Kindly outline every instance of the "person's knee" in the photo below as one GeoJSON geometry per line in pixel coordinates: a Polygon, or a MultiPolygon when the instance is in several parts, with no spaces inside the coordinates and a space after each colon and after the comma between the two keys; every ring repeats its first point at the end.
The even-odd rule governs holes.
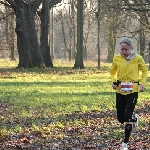
{"type": "Polygon", "coordinates": [[[132,122],[132,115],[130,115],[126,114],[125,117],[125,122],[132,122]]]}

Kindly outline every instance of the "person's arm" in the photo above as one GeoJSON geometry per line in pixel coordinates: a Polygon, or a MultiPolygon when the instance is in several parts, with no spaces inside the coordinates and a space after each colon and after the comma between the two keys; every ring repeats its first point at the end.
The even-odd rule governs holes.
{"type": "Polygon", "coordinates": [[[117,89],[117,85],[113,84],[116,82],[117,68],[117,66],[113,61],[110,72],[112,84],[113,89],[117,90],[115,89],[117,89]]]}
{"type": "Polygon", "coordinates": [[[111,81],[114,82],[116,82],[117,68],[117,66],[114,62],[111,67],[110,73],[111,77],[111,81]]]}
{"type": "Polygon", "coordinates": [[[141,57],[140,61],[139,62],[139,69],[142,73],[142,78],[140,86],[140,91],[143,92],[146,90],[146,86],[145,88],[146,84],[146,82],[148,71],[148,69],[145,63],[143,58],[141,57]]]}

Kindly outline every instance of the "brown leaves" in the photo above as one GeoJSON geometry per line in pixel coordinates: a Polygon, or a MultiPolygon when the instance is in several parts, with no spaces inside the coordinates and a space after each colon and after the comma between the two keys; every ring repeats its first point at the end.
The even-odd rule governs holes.
{"type": "MultiPolygon", "coordinates": [[[[48,149],[55,150],[59,149],[68,150],[113,150],[120,149],[120,147],[124,137],[124,127],[117,122],[116,117],[116,112],[108,109],[102,112],[96,111],[89,112],[83,113],[81,111],[70,114],[60,114],[60,116],[54,118],[50,117],[50,115],[45,118],[42,115],[41,110],[36,109],[36,113],[32,112],[33,116],[32,117],[20,118],[19,113],[11,104],[7,103],[0,103],[1,108],[0,113],[1,117],[1,121],[0,144],[0,149],[6,149],[10,150],[26,149],[31,149],[36,150],[41,149],[50,150],[48,149]],[[15,129],[18,128],[18,130],[15,129]]],[[[147,103],[143,107],[139,107],[137,111],[141,117],[140,126],[139,132],[131,134],[129,146],[129,150],[148,150],[150,146],[150,123],[149,106],[147,103]]],[[[29,111],[35,111],[34,109],[29,111]]]]}
{"type": "Polygon", "coordinates": [[[22,139],[21,138],[21,142],[26,144],[30,143],[29,139],[25,137],[22,139]]]}

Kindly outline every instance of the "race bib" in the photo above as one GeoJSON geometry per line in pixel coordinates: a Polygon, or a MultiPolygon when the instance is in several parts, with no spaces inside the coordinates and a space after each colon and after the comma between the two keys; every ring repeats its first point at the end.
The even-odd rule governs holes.
{"type": "Polygon", "coordinates": [[[131,82],[121,82],[121,92],[132,92],[133,88],[133,83],[131,82]]]}

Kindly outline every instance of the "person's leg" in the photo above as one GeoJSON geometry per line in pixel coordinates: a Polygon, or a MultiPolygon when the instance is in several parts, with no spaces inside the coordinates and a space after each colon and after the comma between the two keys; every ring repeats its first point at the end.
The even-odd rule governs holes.
{"type": "Polygon", "coordinates": [[[124,98],[124,95],[120,94],[121,93],[116,93],[116,102],[117,116],[118,121],[122,124],[124,123],[125,119],[125,115],[126,101],[124,98]]]}
{"type": "Polygon", "coordinates": [[[132,118],[133,113],[136,103],[137,103],[138,93],[132,93],[128,95],[127,94],[126,99],[127,103],[125,115],[125,123],[126,121],[125,130],[125,136],[124,143],[128,143],[130,135],[132,130],[132,126],[133,122],[136,122],[136,119],[134,118],[132,118]]]}
{"type": "Polygon", "coordinates": [[[134,122],[133,118],[132,117],[135,106],[137,102],[138,97],[138,93],[136,92],[137,93],[133,93],[126,95],[126,103],[127,101],[125,116],[125,122],[134,122]]]}
{"type": "Polygon", "coordinates": [[[129,138],[132,130],[132,124],[126,123],[125,126],[125,134],[124,143],[128,143],[129,142],[129,138]]]}
{"type": "MultiPolygon", "coordinates": [[[[117,116],[118,121],[122,124],[125,122],[125,116],[126,102],[125,95],[119,94],[121,93],[116,93],[116,102],[117,116]]],[[[127,143],[122,143],[122,149],[125,150],[123,149],[127,148],[127,143]]]]}

